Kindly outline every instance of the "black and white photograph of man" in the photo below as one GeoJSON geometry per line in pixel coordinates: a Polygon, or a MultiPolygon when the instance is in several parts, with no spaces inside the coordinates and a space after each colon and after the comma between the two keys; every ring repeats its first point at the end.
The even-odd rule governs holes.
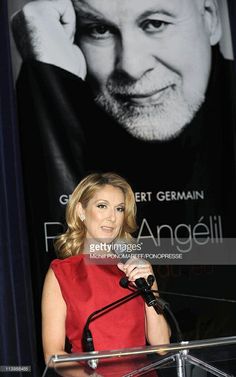
{"type": "Polygon", "coordinates": [[[52,1],[38,1],[29,3],[13,19],[13,27],[17,44],[24,59],[31,58],[63,68],[89,82],[93,90],[95,102],[107,112],[133,136],[145,140],[167,140],[177,136],[192,119],[204,101],[211,69],[211,48],[219,42],[221,35],[221,25],[216,1],[189,0],[162,1],[150,0],[146,1],[88,0],[65,0],[54,0],[52,1]]]}

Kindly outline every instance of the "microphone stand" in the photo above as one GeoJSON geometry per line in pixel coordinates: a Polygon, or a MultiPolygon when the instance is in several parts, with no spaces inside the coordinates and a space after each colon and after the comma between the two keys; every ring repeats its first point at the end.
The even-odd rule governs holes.
{"type": "MultiPolygon", "coordinates": [[[[95,352],[94,347],[92,334],[90,328],[89,330],[89,326],[92,320],[98,318],[101,313],[106,312],[117,307],[118,306],[142,294],[142,292],[138,290],[111,303],[91,313],[87,319],[86,323],[83,330],[82,339],[83,348],[85,352],[95,352]]],[[[93,359],[88,361],[88,365],[93,369],[96,369],[98,364],[98,360],[97,359],[93,359]]]]}
{"type": "MultiPolygon", "coordinates": [[[[188,377],[186,373],[186,363],[199,367],[217,377],[236,377],[231,374],[228,374],[201,360],[189,354],[188,345],[189,341],[183,341],[182,334],[178,322],[170,308],[168,303],[159,297],[156,297],[156,299],[152,301],[151,305],[155,310],[157,314],[163,314],[164,310],[166,310],[171,318],[175,327],[177,338],[181,345],[186,345],[186,349],[182,349],[176,353],[162,358],[156,362],[152,363],[145,367],[127,374],[122,377],[131,377],[140,375],[139,372],[142,372],[155,369],[156,367],[163,366],[175,361],[177,370],[177,377],[188,377]]],[[[150,293],[161,293],[157,290],[152,290],[151,288],[153,281],[148,280],[148,284],[147,287],[140,287],[132,285],[130,286],[129,282],[120,285],[124,288],[136,290],[130,294],[107,305],[93,312],[88,318],[84,327],[82,339],[84,351],[90,352],[94,352],[93,338],[89,326],[90,322],[95,318],[95,319],[102,313],[110,310],[140,295],[144,297],[150,293]]],[[[96,359],[88,360],[88,364],[91,368],[96,369],[99,361],[96,359]]]]}
{"type": "MultiPolygon", "coordinates": [[[[196,366],[208,372],[217,377],[235,377],[234,375],[226,373],[211,365],[189,354],[188,345],[189,341],[183,341],[182,334],[177,320],[170,308],[168,303],[158,297],[157,298],[158,304],[152,305],[158,314],[163,314],[164,309],[168,312],[174,324],[178,341],[182,345],[186,345],[186,349],[183,349],[174,354],[164,357],[156,362],[152,363],[147,366],[127,374],[122,377],[133,377],[138,372],[145,372],[151,369],[152,370],[159,366],[163,366],[175,361],[176,363],[177,377],[189,377],[186,373],[186,363],[196,366]]],[[[145,292],[160,293],[158,290],[146,289],[145,292]]],[[[137,374],[138,377],[141,374],[137,374]]]]}
{"type": "MultiPolygon", "coordinates": [[[[91,321],[99,317],[103,313],[115,308],[124,303],[140,295],[142,295],[144,298],[151,294],[148,298],[148,305],[153,306],[157,313],[158,314],[162,314],[164,309],[167,304],[166,302],[158,297],[154,297],[150,289],[151,285],[153,284],[154,280],[149,281],[149,282],[146,286],[130,285],[126,277],[120,280],[120,284],[123,288],[127,288],[133,291],[132,293],[117,300],[95,311],[89,315],[85,324],[83,331],[82,338],[83,350],[86,352],[95,352],[92,334],[89,328],[91,321]]],[[[88,365],[93,369],[96,369],[98,364],[98,359],[93,359],[88,361],[88,365]]]]}

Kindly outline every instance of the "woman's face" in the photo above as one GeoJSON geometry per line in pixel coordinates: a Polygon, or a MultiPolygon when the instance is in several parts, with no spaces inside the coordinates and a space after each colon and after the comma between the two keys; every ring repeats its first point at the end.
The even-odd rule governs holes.
{"type": "Polygon", "coordinates": [[[86,238],[92,239],[101,242],[112,242],[118,235],[122,227],[124,221],[125,199],[124,193],[118,188],[114,187],[110,185],[106,185],[98,190],[89,202],[86,208],[82,207],[80,202],[78,208],[79,215],[83,214],[85,218],[84,223],[87,229],[86,238]]]}

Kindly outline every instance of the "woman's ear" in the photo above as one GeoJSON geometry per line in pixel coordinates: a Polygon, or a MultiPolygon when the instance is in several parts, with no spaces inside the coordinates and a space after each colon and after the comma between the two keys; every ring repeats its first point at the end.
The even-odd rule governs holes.
{"type": "Polygon", "coordinates": [[[218,8],[217,0],[204,0],[204,5],[203,3],[204,9],[204,16],[205,24],[209,34],[210,42],[211,46],[215,45],[220,41],[222,33],[221,22],[219,11],[219,6],[218,8]]]}
{"type": "Polygon", "coordinates": [[[81,203],[79,202],[78,201],[77,208],[77,213],[79,217],[82,222],[85,220],[85,212],[81,203]]]}

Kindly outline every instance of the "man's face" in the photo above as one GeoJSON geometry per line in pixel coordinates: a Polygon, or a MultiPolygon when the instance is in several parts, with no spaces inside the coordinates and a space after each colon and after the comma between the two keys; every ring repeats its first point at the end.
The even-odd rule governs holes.
{"type": "Polygon", "coordinates": [[[202,0],[77,0],[75,6],[78,24],[78,42],[86,59],[88,74],[87,78],[91,85],[94,92],[96,102],[103,108],[131,134],[136,137],[145,140],[167,140],[179,134],[185,125],[190,122],[203,102],[208,82],[211,65],[211,42],[206,20],[211,17],[210,13],[206,15],[202,0]]]}

